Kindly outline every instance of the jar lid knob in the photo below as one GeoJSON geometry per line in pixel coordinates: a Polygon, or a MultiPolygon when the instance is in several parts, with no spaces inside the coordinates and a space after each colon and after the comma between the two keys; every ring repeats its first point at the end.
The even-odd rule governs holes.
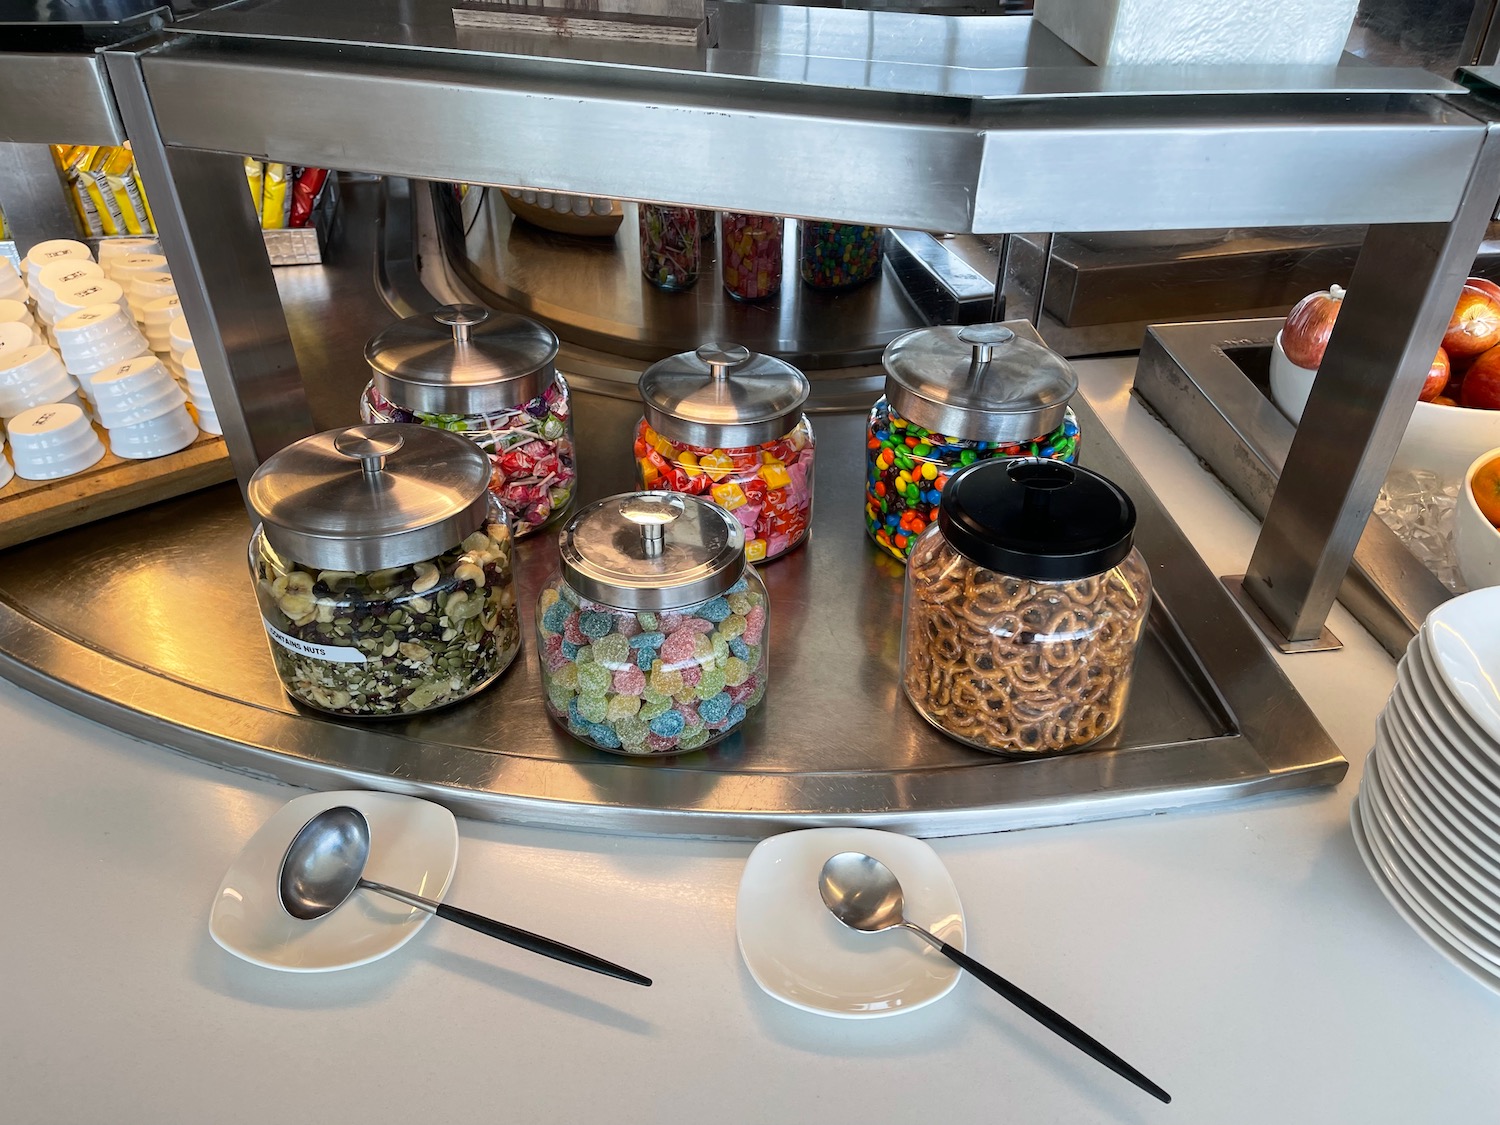
{"type": "Polygon", "coordinates": [[[751,356],[749,349],[741,345],[716,343],[702,344],[695,353],[699,359],[709,365],[713,378],[717,381],[726,380],[729,368],[745,363],[751,356]]]}
{"type": "Polygon", "coordinates": [[[619,509],[621,515],[639,526],[645,555],[649,558],[659,557],[663,550],[666,526],[676,520],[683,514],[684,504],[680,496],[670,493],[634,493],[622,502],[619,509]]]}
{"type": "Polygon", "coordinates": [[[1000,324],[967,325],[958,332],[958,340],[973,346],[972,369],[976,371],[986,366],[993,359],[994,348],[1008,343],[1015,339],[1014,332],[1000,324]]]}
{"type": "Polygon", "coordinates": [[[472,328],[490,317],[489,310],[481,306],[465,304],[455,304],[441,307],[433,313],[435,320],[451,327],[455,344],[465,344],[469,342],[472,328]]]}
{"type": "Polygon", "coordinates": [[[402,447],[405,439],[398,434],[390,435],[388,426],[375,425],[349,428],[338,434],[333,443],[335,450],[344,456],[360,462],[362,471],[368,479],[377,477],[384,467],[386,459],[402,447]]]}
{"type": "Polygon", "coordinates": [[[1050,514],[1054,492],[1072,485],[1077,476],[1071,465],[1051,459],[1026,458],[1012,460],[1008,465],[1007,474],[1010,479],[1024,488],[1023,515],[1033,521],[1045,520],[1050,514]]]}

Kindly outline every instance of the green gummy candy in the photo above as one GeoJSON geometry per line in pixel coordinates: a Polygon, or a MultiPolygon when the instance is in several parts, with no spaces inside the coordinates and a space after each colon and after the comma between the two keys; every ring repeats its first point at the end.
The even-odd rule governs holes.
{"type": "Polygon", "coordinates": [[[741,615],[732,615],[719,625],[717,635],[722,636],[726,641],[742,635],[746,627],[745,617],[741,615]]]}
{"type": "Polygon", "coordinates": [[[730,656],[725,661],[723,667],[723,674],[726,686],[733,687],[743,684],[749,677],[751,671],[748,662],[738,657],[730,656]]]}
{"type": "Polygon", "coordinates": [[[711,638],[712,654],[715,665],[722,668],[724,661],[729,658],[730,652],[727,638],[721,635],[716,634],[711,638]]]}
{"type": "Polygon", "coordinates": [[[749,612],[752,604],[747,591],[727,595],[726,600],[733,614],[743,616],[749,612]]]}
{"type": "Polygon", "coordinates": [[[641,720],[647,722],[671,709],[673,705],[673,699],[669,696],[647,696],[644,701],[638,715],[641,720]]]}
{"type": "Polygon", "coordinates": [[[607,703],[603,696],[589,695],[579,696],[577,707],[579,714],[585,719],[593,723],[601,723],[605,720],[607,713],[607,703]]]}
{"type": "MultiPolygon", "coordinates": [[[[612,678],[608,669],[597,663],[583,664],[577,667],[577,681],[581,692],[602,697],[610,687],[612,678]]],[[[592,719],[589,721],[600,721],[592,719]]]]}
{"type": "Polygon", "coordinates": [[[693,749],[705,744],[713,732],[705,726],[700,726],[686,730],[680,737],[678,741],[678,746],[683,749],[693,749]]]}
{"type": "Polygon", "coordinates": [[[723,670],[715,668],[703,672],[695,689],[695,693],[698,699],[707,699],[723,691],[726,685],[726,678],[723,670]]]}
{"type": "Polygon", "coordinates": [[[611,666],[623,665],[628,662],[633,663],[627,638],[616,633],[612,633],[594,641],[591,647],[595,661],[599,664],[611,666]]]}
{"type": "Polygon", "coordinates": [[[570,663],[564,665],[555,672],[550,673],[551,683],[555,685],[560,685],[570,690],[576,689],[579,683],[577,666],[570,663]]]}
{"type": "Polygon", "coordinates": [[[623,718],[635,716],[640,709],[641,703],[639,696],[617,695],[608,699],[606,716],[608,721],[615,722],[623,718]]]}
{"type": "Polygon", "coordinates": [[[566,715],[568,711],[568,705],[575,693],[567,687],[560,685],[555,681],[548,685],[547,693],[549,702],[558,711],[566,715]]]}
{"type": "Polygon", "coordinates": [[[637,743],[643,747],[648,730],[647,721],[636,715],[625,715],[614,721],[614,728],[616,733],[627,748],[637,743]]]}

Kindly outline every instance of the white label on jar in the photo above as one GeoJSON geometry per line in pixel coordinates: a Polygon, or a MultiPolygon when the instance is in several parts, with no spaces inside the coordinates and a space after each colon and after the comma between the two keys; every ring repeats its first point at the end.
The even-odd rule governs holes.
{"type": "Polygon", "coordinates": [[[365,663],[367,659],[364,653],[356,647],[323,645],[300,640],[283,632],[263,619],[266,630],[271,639],[290,652],[326,661],[341,663],[365,663]]]}

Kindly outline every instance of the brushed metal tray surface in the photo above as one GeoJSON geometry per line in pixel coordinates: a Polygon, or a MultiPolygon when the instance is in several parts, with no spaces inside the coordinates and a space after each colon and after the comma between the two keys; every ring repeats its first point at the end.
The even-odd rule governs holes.
{"type": "MultiPolygon", "coordinates": [[[[1140,547],[1150,563],[1159,594],[1126,718],[1112,745],[1069,757],[1008,762],[958,745],[929,727],[901,698],[897,672],[902,571],[870,545],[862,528],[863,415],[818,415],[818,509],[810,542],[764,570],[772,605],[772,683],[766,704],[741,732],[716,748],[672,759],[636,760],[595,752],[571,740],[545,718],[531,635],[533,598],[551,569],[555,548],[548,536],[524,541],[517,556],[526,650],[496,686],[454,709],[402,722],[361,725],[314,716],[291,705],[274,676],[244,561],[250,524],[233,488],[222,488],[0,554],[0,674],[128,733],[246,772],[319,787],[354,785],[424,795],[471,816],[610,831],[756,837],[797,825],[864,824],[935,836],[1133,815],[1339,781],[1348,766],[1257,637],[1085,404],[1078,403],[1087,463],[1118,480],[1138,501],[1140,547]]],[[[640,412],[632,398],[580,393],[576,399],[584,501],[631,485],[630,432],[640,412]]]]}

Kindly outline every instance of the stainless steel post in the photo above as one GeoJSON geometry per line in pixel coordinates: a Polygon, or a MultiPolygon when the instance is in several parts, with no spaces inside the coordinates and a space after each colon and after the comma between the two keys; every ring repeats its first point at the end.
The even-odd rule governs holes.
{"type": "Polygon", "coordinates": [[[180,297],[242,491],[256,467],[271,454],[313,431],[312,415],[261,232],[245,182],[242,159],[232,155],[163,146],[137,55],[121,52],[106,55],[109,74],[166,255],[170,261],[180,297]]]}
{"type": "Polygon", "coordinates": [[[37,242],[55,238],[74,238],[83,236],[75,214],[67,201],[66,188],[62,182],[48,144],[0,141],[0,208],[4,213],[8,230],[23,255],[37,242]]]}
{"type": "Polygon", "coordinates": [[[1391,224],[1371,228],[1355,268],[1344,303],[1245,575],[1244,590],[1289,643],[1308,642],[1319,636],[1404,431],[1463,282],[1480,243],[1500,189],[1500,137],[1494,124],[1488,129],[1452,223],[1391,224]]]}

